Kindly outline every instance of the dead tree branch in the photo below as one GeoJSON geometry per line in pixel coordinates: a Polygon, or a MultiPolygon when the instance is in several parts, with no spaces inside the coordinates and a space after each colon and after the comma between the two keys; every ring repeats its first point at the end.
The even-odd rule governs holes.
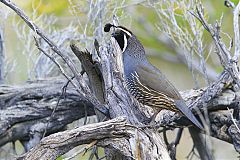
{"type": "MultiPolygon", "coordinates": [[[[53,159],[67,152],[78,145],[92,143],[105,148],[111,154],[108,158],[113,160],[115,156],[119,159],[162,159],[166,160],[170,158],[167,148],[158,132],[154,128],[143,127],[150,119],[142,109],[143,107],[134,99],[130,95],[123,80],[122,69],[119,62],[121,61],[121,52],[116,42],[112,39],[110,44],[106,44],[97,48],[98,58],[94,60],[88,51],[83,52],[74,44],[71,45],[71,49],[81,62],[88,76],[86,80],[80,75],[70,57],[65,55],[24,13],[24,12],[9,0],[0,0],[3,3],[16,12],[27,24],[38,35],[47,42],[50,47],[68,66],[76,78],[76,81],[70,79],[70,75],[62,74],[71,82],[72,88],[66,92],[66,97],[72,97],[77,102],[72,106],[72,99],[67,99],[61,102],[54,115],[51,114],[54,107],[48,104],[57,104],[56,97],[61,95],[61,90],[57,90],[55,85],[51,84],[40,85],[34,86],[32,90],[15,88],[15,93],[4,93],[0,95],[0,101],[2,95],[2,109],[0,113],[1,120],[0,145],[3,145],[10,141],[21,140],[28,152],[18,159],[53,159]],[[84,117],[86,113],[93,116],[93,108],[105,113],[106,117],[113,120],[97,123],[50,135],[44,138],[40,141],[43,131],[47,130],[48,134],[62,130],[67,124],[77,119],[84,117]]],[[[203,14],[203,9],[200,7],[194,15],[199,19],[204,27],[211,34],[216,45],[219,57],[225,69],[218,80],[206,89],[201,89],[196,91],[192,90],[190,96],[185,96],[186,100],[196,112],[200,110],[207,110],[211,111],[229,108],[234,108],[239,102],[239,90],[226,90],[226,84],[234,82],[240,86],[239,78],[239,74],[236,66],[237,62],[233,62],[229,51],[222,42],[219,35],[219,31],[220,25],[217,23],[215,27],[211,27],[205,20],[203,14]]],[[[237,151],[239,151],[239,133],[235,131],[236,124],[239,124],[239,118],[234,124],[231,120],[231,114],[224,112],[212,112],[207,114],[210,121],[209,125],[210,135],[230,143],[233,143],[237,151]]],[[[160,122],[160,126],[169,127],[173,128],[186,126],[190,123],[184,120],[184,117],[173,115],[171,113],[162,115],[160,122]]],[[[239,49],[236,47],[235,58],[238,61],[239,49]]],[[[51,58],[41,47],[37,44],[38,49],[51,58]]],[[[106,119],[101,116],[100,121],[106,119]]],[[[238,42],[240,37],[235,37],[238,42]]]]}
{"type": "MultiPolygon", "coordinates": [[[[129,126],[125,118],[119,117],[108,121],[98,123],[90,124],[74,129],[56,133],[42,139],[40,143],[34,147],[31,151],[27,153],[18,159],[29,159],[33,160],[38,159],[55,159],[59,156],[67,152],[73,148],[79,145],[84,144],[95,142],[97,146],[105,147],[112,143],[111,141],[121,141],[122,138],[130,138],[134,136],[135,129],[133,126],[129,126]]],[[[124,155],[128,155],[129,157],[136,156],[131,153],[130,145],[123,148],[116,148],[122,151],[124,155]]],[[[133,144],[137,142],[133,142],[132,146],[133,144]]],[[[136,141],[139,139],[135,139],[136,141]]]]}
{"type": "MultiPolygon", "coordinates": [[[[85,112],[83,104],[87,104],[87,111],[88,115],[94,115],[93,108],[90,104],[79,97],[78,93],[73,86],[69,86],[66,93],[66,98],[60,101],[60,104],[53,117],[51,117],[52,111],[56,104],[58,98],[61,94],[61,88],[65,82],[61,80],[54,79],[52,80],[44,80],[33,82],[24,86],[4,86],[0,87],[1,94],[0,99],[1,109],[0,113],[1,121],[1,131],[0,138],[1,146],[9,142],[17,140],[23,141],[24,140],[35,140],[33,135],[38,134],[42,135],[49,120],[49,124],[47,130],[47,134],[62,130],[65,126],[73,121],[85,117],[85,112]]],[[[231,121],[231,117],[226,110],[226,112],[217,112],[211,113],[211,119],[212,136],[230,143],[234,143],[238,146],[239,133],[234,131],[234,126],[231,121]]],[[[234,92],[231,90],[225,90],[219,98],[215,98],[208,104],[209,110],[216,110],[229,108],[233,108],[235,104],[239,102],[240,96],[240,92],[234,92]]],[[[192,101],[202,93],[204,89],[194,90],[184,92],[183,95],[186,101],[192,101]]],[[[171,125],[171,121],[178,124],[189,125],[175,116],[164,116],[162,123],[166,122],[166,125],[171,125]]],[[[39,141],[35,141],[35,143],[26,143],[26,150],[36,145],[39,141]]]]}
{"type": "MultiPolygon", "coordinates": [[[[0,99],[1,106],[2,106],[0,114],[1,118],[1,146],[9,142],[19,139],[29,139],[36,132],[43,133],[48,120],[50,119],[50,124],[47,129],[47,133],[50,134],[62,129],[67,124],[77,119],[84,117],[85,113],[83,104],[89,104],[80,98],[74,87],[70,86],[67,91],[65,100],[61,100],[58,108],[55,113],[55,116],[51,118],[51,113],[56,104],[57,97],[61,95],[61,88],[65,81],[53,80],[42,81],[32,82],[28,85],[20,87],[18,86],[4,86],[0,87],[1,94],[0,99]],[[26,132],[18,132],[23,130],[26,132]],[[35,129],[37,125],[39,128],[35,129]],[[31,108],[28,107],[30,104],[31,108]]],[[[232,129],[229,128],[233,126],[229,112],[216,112],[211,114],[212,136],[230,143],[236,138],[239,137],[237,132],[232,132],[235,134],[229,134],[232,129]]],[[[212,100],[208,105],[210,110],[216,110],[229,108],[233,108],[235,104],[239,102],[240,96],[240,92],[234,92],[230,90],[226,90],[221,96],[212,100]]],[[[187,101],[192,101],[202,93],[203,89],[198,90],[193,90],[183,93],[183,95],[187,101]]],[[[165,116],[163,119],[168,123],[165,125],[170,125],[171,120],[177,123],[187,125],[177,117],[170,117],[165,116]]],[[[94,114],[90,103],[87,109],[89,116],[94,114]]]]}
{"type": "Polygon", "coordinates": [[[86,98],[81,98],[78,93],[73,86],[69,86],[66,92],[65,98],[61,100],[58,107],[53,116],[51,116],[53,110],[57,104],[58,98],[61,94],[61,89],[64,84],[64,81],[59,79],[50,79],[48,80],[41,80],[34,82],[21,86],[5,86],[7,85],[0,86],[0,93],[1,91],[0,100],[0,115],[1,119],[0,124],[0,146],[3,146],[4,144],[18,140],[26,142],[25,150],[27,151],[34,146],[39,143],[39,141],[42,137],[45,130],[47,131],[47,135],[51,134],[64,129],[66,125],[85,116],[85,111],[84,106],[88,107],[87,108],[87,115],[95,115],[92,104],[84,100],[86,98]],[[40,139],[34,139],[35,135],[40,136],[40,139]]]}

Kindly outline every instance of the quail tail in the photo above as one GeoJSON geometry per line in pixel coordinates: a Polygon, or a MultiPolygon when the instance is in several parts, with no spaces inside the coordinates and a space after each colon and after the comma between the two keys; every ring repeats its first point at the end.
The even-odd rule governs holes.
{"type": "Polygon", "coordinates": [[[197,119],[191,111],[187,106],[183,100],[175,100],[175,104],[178,109],[194,124],[199,128],[199,129],[204,130],[203,126],[202,125],[197,119]]]}

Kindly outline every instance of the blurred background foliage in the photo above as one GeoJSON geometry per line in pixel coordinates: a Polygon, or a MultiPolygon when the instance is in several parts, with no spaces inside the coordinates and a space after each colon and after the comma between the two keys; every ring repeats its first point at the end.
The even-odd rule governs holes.
{"type": "MultiPolygon", "coordinates": [[[[136,1],[127,0],[125,1],[106,1],[106,5],[110,11],[114,10],[115,14],[119,17],[120,24],[128,27],[135,33],[144,45],[151,61],[165,72],[168,76],[174,82],[178,89],[189,89],[194,87],[198,87],[194,81],[191,71],[177,59],[175,50],[158,40],[158,36],[161,36],[161,32],[156,28],[160,21],[161,21],[153,8],[145,3],[146,1],[142,0],[136,1]],[[181,78],[183,73],[187,86],[180,81],[179,82],[177,77],[181,78]],[[119,5],[119,8],[114,7],[119,5]]],[[[95,26],[90,26],[86,29],[81,25],[79,23],[83,24],[87,22],[89,17],[88,13],[89,7],[83,7],[89,5],[90,2],[73,0],[63,0],[59,1],[55,0],[47,1],[49,0],[26,0],[24,1],[18,0],[13,1],[23,8],[26,13],[42,28],[45,30],[58,30],[63,29],[71,23],[75,28],[76,26],[79,33],[86,33],[87,36],[92,36],[95,26]],[[48,17],[52,17],[52,20],[48,20],[48,17]]],[[[22,48],[24,48],[26,36],[19,41],[16,40],[16,33],[21,36],[21,32],[25,32],[26,35],[29,32],[27,27],[23,28],[24,23],[14,14],[10,11],[8,11],[8,18],[3,22],[5,27],[5,34],[10,35],[8,39],[6,39],[6,57],[13,61],[15,65],[19,65],[17,59],[21,59],[21,61],[29,61],[27,52],[25,56],[21,54],[16,54],[16,52],[22,52],[22,48]]],[[[205,15],[209,18],[209,22],[213,24],[217,19],[218,21],[223,14],[222,31],[228,33],[232,38],[232,25],[232,10],[224,6],[224,0],[211,0],[213,1],[204,0],[203,4],[206,10],[205,15]]],[[[213,67],[216,73],[221,73],[222,68],[214,54],[212,54],[214,51],[211,38],[205,30],[204,33],[203,38],[205,50],[205,56],[213,57],[207,59],[208,64],[213,67]],[[209,48],[211,48],[211,54],[209,54],[209,48]]],[[[26,62],[27,66],[16,73],[13,69],[13,74],[8,73],[7,82],[12,83],[18,83],[23,82],[34,77],[32,74],[30,77],[28,72],[26,72],[29,68],[33,67],[31,62],[26,62]]],[[[180,16],[176,18],[179,25],[183,27],[187,27],[184,20],[180,16]]],[[[197,73],[195,73],[201,87],[202,86],[206,85],[203,81],[202,76],[197,73]]],[[[37,51],[33,46],[30,50],[36,50],[30,55],[33,62],[37,51]]],[[[182,15],[182,9],[176,6],[175,10],[177,14],[182,15]]],[[[106,22],[111,21],[112,13],[109,13],[108,18],[104,17],[106,22]]],[[[229,38],[223,34],[223,39],[228,45],[229,41],[229,38]]],[[[91,45],[86,46],[86,41],[82,47],[91,48],[91,45]]],[[[31,39],[32,35],[30,35],[29,39],[31,39]]]]}
{"type": "MultiPolygon", "coordinates": [[[[95,0],[90,1],[74,0],[13,0],[16,4],[20,6],[34,22],[54,39],[58,45],[61,42],[62,48],[69,52],[66,48],[71,40],[77,40],[81,44],[82,48],[87,48],[92,51],[92,43],[95,36],[104,38],[98,40],[101,42],[109,40],[109,34],[101,31],[105,23],[111,22],[113,13],[118,16],[120,24],[127,27],[135,33],[143,44],[146,49],[149,58],[153,64],[160,68],[175,85],[178,89],[183,90],[200,87],[207,85],[206,79],[198,72],[189,70],[188,65],[182,63],[181,58],[171,46],[167,45],[157,38],[163,34],[159,31],[158,26],[161,22],[155,10],[144,0],[128,0],[124,1],[104,0],[97,0],[103,4],[100,11],[92,5],[97,4],[95,0]],[[91,9],[102,14],[102,19],[98,19],[88,11],[91,9]],[[68,35],[61,38],[62,34],[68,35]]],[[[4,35],[5,55],[6,63],[5,67],[6,83],[15,84],[21,84],[28,80],[47,77],[48,75],[53,76],[57,75],[54,69],[43,68],[43,64],[50,65],[44,57],[40,57],[40,54],[34,45],[33,37],[34,33],[30,32],[27,26],[20,20],[18,16],[0,3],[0,26],[3,31],[4,35]],[[40,74],[35,73],[36,66],[36,61],[42,62],[37,66],[42,69],[40,74]]],[[[228,45],[230,40],[229,36],[233,38],[232,14],[232,10],[224,6],[224,0],[203,0],[202,2],[205,9],[205,15],[211,24],[222,17],[222,31],[230,35],[222,34],[223,41],[228,45]]],[[[203,31],[202,42],[203,40],[204,56],[207,63],[213,70],[216,75],[221,73],[222,69],[217,57],[214,53],[214,49],[211,37],[206,31],[203,31]]],[[[235,151],[232,145],[216,140],[211,139],[212,144],[216,159],[236,159],[238,155],[235,151]]],[[[189,134],[185,132],[178,148],[178,159],[186,159],[187,154],[191,151],[192,145],[189,134]]],[[[181,15],[184,14],[184,9],[178,6],[174,6],[176,14],[180,15],[176,17],[178,25],[184,28],[189,27],[181,15]]],[[[236,4],[239,0],[231,0],[236,4]]],[[[157,1],[149,0],[150,4],[157,1]]],[[[173,136],[174,132],[169,134],[173,136]]]]}

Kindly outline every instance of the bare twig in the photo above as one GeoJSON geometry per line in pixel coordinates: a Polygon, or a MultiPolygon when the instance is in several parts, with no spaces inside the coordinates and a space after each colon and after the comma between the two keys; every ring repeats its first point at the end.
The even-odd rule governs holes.
{"type": "Polygon", "coordinates": [[[237,123],[235,118],[233,116],[233,111],[228,108],[228,110],[230,113],[231,119],[233,123],[237,129],[240,135],[240,129],[237,123]]]}
{"type": "MultiPolygon", "coordinates": [[[[66,91],[67,87],[70,82],[71,81],[67,81],[62,88],[62,92],[57,101],[57,103],[52,112],[50,117],[48,121],[42,137],[46,137],[45,136],[47,132],[47,128],[49,127],[50,120],[53,118],[55,111],[56,113],[57,108],[59,105],[61,98],[65,96],[66,91]]],[[[86,108],[86,105],[84,105],[84,108],[86,108]]],[[[72,79],[75,77],[70,78],[72,79]]],[[[85,113],[86,115],[86,110],[85,113]]]]}
{"type": "Polygon", "coordinates": [[[209,144],[209,140],[208,142],[205,136],[204,138],[205,135],[202,134],[193,128],[191,127],[190,126],[189,131],[193,140],[194,146],[192,147],[196,148],[199,154],[201,160],[213,160],[213,154],[209,144]]]}
{"type": "Polygon", "coordinates": [[[3,35],[3,31],[1,25],[0,28],[0,83],[1,85],[4,81],[4,56],[5,58],[4,53],[4,46],[3,42],[4,44],[3,35]]]}
{"type": "Polygon", "coordinates": [[[80,154],[84,152],[84,153],[94,146],[97,142],[96,140],[92,142],[81,149],[79,150],[69,157],[62,159],[65,160],[70,160],[74,158],[80,154]]]}
{"type": "MultiPolygon", "coordinates": [[[[42,32],[40,28],[33,23],[24,12],[20,9],[13,3],[9,0],[0,0],[0,2],[1,2],[10,8],[18,14],[26,23],[34,32],[44,39],[46,43],[48,43],[50,47],[55,53],[59,55],[68,66],[69,67],[76,78],[81,88],[86,94],[90,94],[90,89],[84,84],[86,83],[81,83],[82,81],[81,76],[76,69],[76,68],[73,62],[69,57],[62,53],[62,51],[56,46],[54,42],[53,42],[42,32]]],[[[68,80],[70,80],[69,78],[68,80]]]]}
{"type": "Polygon", "coordinates": [[[79,90],[76,84],[72,81],[71,77],[70,77],[66,74],[64,70],[61,66],[55,59],[54,57],[50,55],[42,49],[39,45],[39,43],[36,37],[34,37],[34,39],[36,43],[37,48],[50,59],[53,61],[51,62],[54,62],[56,66],[57,66],[64,77],[70,82],[71,82],[72,85],[77,89],[79,93],[82,93],[81,90],[79,90]]]}
{"type": "Polygon", "coordinates": [[[177,135],[175,139],[172,143],[168,144],[168,149],[170,153],[170,156],[172,160],[176,160],[176,152],[177,146],[179,143],[182,135],[183,129],[184,128],[179,128],[177,132],[177,135]]]}
{"type": "Polygon", "coordinates": [[[92,151],[88,159],[89,160],[93,160],[94,156],[96,157],[96,160],[99,160],[98,151],[98,147],[97,146],[93,146],[92,151]]]}
{"type": "Polygon", "coordinates": [[[197,158],[201,158],[196,154],[195,150],[194,145],[191,150],[187,156],[186,157],[187,160],[192,160],[194,157],[195,155],[197,158]]]}
{"type": "Polygon", "coordinates": [[[240,41],[239,26],[239,19],[240,5],[240,1],[237,6],[234,8],[233,15],[233,25],[235,42],[235,50],[234,55],[232,59],[235,63],[238,63],[238,61],[240,54],[240,41]]]}
{"type": "MultiPolygon", "coordinates": [[[[202,5],[198,5],[196,8],[196,14],[192,12],[189,12],[194,16],[201,22],[205,29],[209,32],[213,39],[216,46],[217,52],[216,52],[219,58],[222,65],[226,71],[227,71],[238,86],[239,88],[240,86],[240,80],[238,74],[238,69],[236,63],[238,62],[233,61],[232,57],[231,56],[230,51],[226,48],[225,44],[221,41],[220,32],[221,23],[216,22],[215,26],[213,28],[213,26],[208,24],[204,17],[204,9],[202,5]]],[[[238,33],[237,37],[234,37],[237,39],[238,43],[240,43],[239,40],[239,31],[237,32],[238,33]]],[[[236,53],[234,54],[236,55],[235,59],[238,60],[237,56],[238,57],[240,53],[236,53]]],[[[234,49],[238,52],[240,52],[239,51],[238,47],[234,49]]],[[[233,19],[236,20],[237,18],[233,19]]],[[[239,26],[234,25],[237,27],[239,26]]],[[[235,44],[238,45],[240,45],[239,44],[235,44]]],[[[235,11],[238,12],[240,11],[235,11]]],[[[238,20],[237,21],[238,23],[238,20]]],[[[239,30],[239,27],[238,29],[239,30]]]]}
{"type": "MultiPolygon", "coordinates": [[[[204,28],[198,23],[197,23],[196,19],[189,14],[189,10],[195,7],[198,3],[193,0],[186,1],[163,1],[156,3],[148,3],[156,12],[159,18],[159,24],[157,25],[157,29],[166,34],[160,36],[155,34],[155,31],[153,37],[157,37],[156,40],[159,40],[174,49],[174,52],[176,52],[180,61],[186,64],[191,72],[195,83],[195,88],[199,87],[198,83],[198,79],[195,71],[199,72],[204,78],[207,85],[209,85],[209,76],[211,80],[215,80],[217,74],[212,71],[213,71],[209,65],[207,66],[204,53],[205,47],[202,40],[203,38],[203,34],[204,28]],[[179,16],[184,22],[184,24],[178,22],[179,16]],[[176,12],[177,8],[181,8],[182,13],[176,12]],[[172,40],[166,43],[165,36],[172,40]],[[211,70],[211,75],[209,75],[209,71],[211,70]]],[[[151,25],[146,25],[146,23],[141,22],[147,29],[149,34],[150,29],[151,25]]]]}

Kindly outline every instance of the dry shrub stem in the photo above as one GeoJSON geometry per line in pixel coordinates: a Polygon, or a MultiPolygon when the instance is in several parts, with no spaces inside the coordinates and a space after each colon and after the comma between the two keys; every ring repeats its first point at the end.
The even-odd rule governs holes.
{"type": "MultiPolygon", "coordinates": [[[[155,128],[144,126],[149,119],[146,115],[144,111],[140,110],[141,105],[131,98],[126,88],[116,57],[121,53],[115,41],[111,40],[112,43],[105,46],[95,45],[98,51],[94,54],[87,51],[81,51],[74,43],[70,46],[73,52],[81,62],[87,74],[90,85],[88,85],[83,77],[78,71],[74,63],[70,57],[64,54],[54,42],[35,24],[25,15],[25,13],[9,0],[0,0],[4,4],[9,7],[18,14],[35,33],[49,45],[49,46],[67,65],[76,79],[76,82],[67,74],[56,59],[42,48],[36,37],[35,40],[37,48],[50,59],[58,68],[62,74],[72,84],[72,90],[77,92],[77,95],[81,100],[83,110],[77,112],[82,113],[77,119],[93,114],[90,106],[93,106],[100,121],[108,119],[107,121],[90,124],[66,131],[58,132],[66,125],[76,119],[70,116],[64,117],[70,114],[77,116],[75,113],[68,113],[63,103],[57,100],[57,106],[65,108],[62,110],[57,110],[53,108],[54,112],[45,116],[40,126],[35,119],[31,119],[22,125],[22,118],[18,125],[15,125],[19,117],[17,114],[14,120],[9,120],[9,117],[4,116],[8,110],[8,106],[11,106],[22,99],[17,96],[11,100],[15,103],[10,103],[0,111],[1,119],[3,116],[3,123],[0,122],[1,127],[0,131],[0,146],[23,137],[18,131],[16,134],[14,129],[22,129],[28,125],[29,129],[22,134],[28,135],[28,130],[30,130],[33,138],[26,142],[27,146],[31,141],[31,147],[26,147],[28,152],[17,159],[53,159],[67,152],[78,145],[87,144],[91,147],[94,145],[104,147],[106,152],[109,152],[109,158],[128,159],[161,159],[166,160],[171,158],[175,158],[176,145],[179,143],[181,135],[181,129],[174,143],[168,145],[173,145],[169,153],[168,148],[155,128]],[[60,123],[69,120],[60,128],[51,128],[54,123],[52,114],[54,113],[60,117],[55,116],[60,123]],[[43,138],[40,142],[39,135],[45,134],[46,129],[48,134],[55,133],[43,138]],[[97,57],[94,60],[93,55],[97,57]]],[[[240,94],[238,90],[232,91],[226,90],[226,84],[234,82],[240,88],[239,74],[237,65],[240,53],[239,18],[240,3],[235,7],[228,1],[229,6],[233,8],[234,17],[235,51],[232,57],[230,51],[222,41],[220,37],[221,30],[221,24],[217,22],[214,26],[208,24],[204,16],[204,11],[202,6],[198,5],[195,12],[191,12],[201,23],[203,27],[207,30],[212,37],[216,47],[217,54],[224,69],[219,79],[210,85],[205,89],[193,90],[188,92],[192,96],[185,96],[189,105],[197,112],[214,109],[227,108],[225,107],[233,108],[237,102],[240,94]],[[220,95],[221,93],[226,95],[220,95]]],[[[239,120],[234,120],[231,124],[228,120],[233,118],[232,113],[227,113],[215,112],[207,113],[203,116],[209,116],[208,131],[209,135],[234,144],[236,150],[240,152],[239,133],[239,120]],[[236,127],[238,132],[234,132],[236,127]]],[[[171,128],[183,127],[190,124],[177,116],[170,116],[169,115],[162,115],[162,120],[160,125],[171,128]]],[[[198,150],[201,159],[212,159],[212,152],[207,152],[200,146],[198,150]]],[[[201,142],[205,141],[197,134],[195,129],[190,128],[193,129],[192,139],[201,142]]],[[[202,61],[203,68],[201,69],[203,74],[207,74],[204,61],[202,61]]],[[[83,29],[85,36],[87,28],[92,26],[84,25],[83,29]]],[[[187,46],[189,50],[198,51],[192,46],[187,46]]],[[[96,20],[98,15],[88,15],[96,20]]],[[[196,40],[199,46],[202,46],[201,41],[196,40]]],[[[29,96],[30,92],[24,93],[29,96]]],[[[84,152],[84,149],[78,152],[84,152]]],[[[12,109],[20,109],[17,107],[12,109]]],[[[51,91],[46,88],[46,91],[51,91]]],[[[25,114],[24,117],[29,117],[25,114]]]]}

